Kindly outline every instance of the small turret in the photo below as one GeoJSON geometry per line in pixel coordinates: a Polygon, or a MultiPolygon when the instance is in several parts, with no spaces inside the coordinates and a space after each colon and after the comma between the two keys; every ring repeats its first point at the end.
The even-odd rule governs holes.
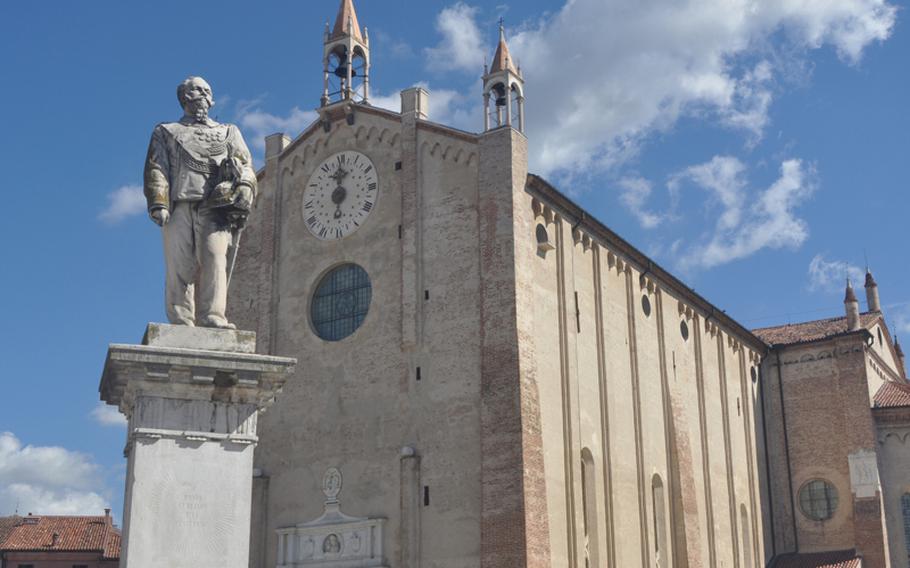
{"type": "Polygon", "coordinates": [[[877,284],[870,270],[867,269],[865,277],[865,287],[868,311],[873,312],[881,312],[881,307],[879,293],[877,284]]]}
{"type": "Polygon", "coordinates": [[[500,19],[499,42],[492,63],[489,67],[484,63],[483,89],[484,93],[484,132],[504,126],[513,127],[517,114],[517,131],[524,132],[525,125],[524,81],[518,68],[513,61],[506,40],[504,24],[500,19]],[[495,126],[491,128],[491,122],[495,122],[495,126]]]}
{"type": "Polygon", "coordinates": [[[845,306],[848,331],[856,331],[860,329],[860,320],[859,305],[853,286],[848,278],[847,283],[846,292],[844,302],[845,306]]]}
{"type": "Polygon", "coordinates": [[[357,16],[353,0],[341,0],[334,26],[326,25],[324,36],[324,58],[323,63],[324,85],[321,105],[326,106],[343,101],[368,103],[370,94],[370,67],[371,63],[368,34],[366,28],[361,28],[357,16]]]}

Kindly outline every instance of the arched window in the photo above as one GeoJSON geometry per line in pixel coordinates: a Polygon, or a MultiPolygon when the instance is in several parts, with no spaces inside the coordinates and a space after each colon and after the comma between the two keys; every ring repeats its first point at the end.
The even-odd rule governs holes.
{"type": "Polygon", "coordinates": [[[592,454],[588,448],[583,448],[582,453],[581,475],[582,479],[582,498],[584,525],[584,536],[585,546],[584,555],[586,568],[600,568],[598,547],[599,539],[596,490],[595,463],[592,454]]]}
{"type": "Polygon", "coordinates": [[[662,481],[659,475],[655,474],[652,479],[652,493],[653,519],[654,523],[653,530],[655,566],[660,568],[669,566],[669,554],[667,540],[666,523],[667,525],[664,495],[664,489],[662,481]]]}
{"type": "Polygon", "coordinates": [[[743,566],[745,568],[753,568],[753,554],[751,536],[751,524],[747,510],[744,504],[741,504],[741,527],[742,537],[743,559],[744,559],[743,566]]]}
{"type": "Polygon", "coordinates": [[[904,538],[908,556],[908,560],[910,560],[910,493],[904,493],[901,498],[901,507],[904,526],[904,538]]]}

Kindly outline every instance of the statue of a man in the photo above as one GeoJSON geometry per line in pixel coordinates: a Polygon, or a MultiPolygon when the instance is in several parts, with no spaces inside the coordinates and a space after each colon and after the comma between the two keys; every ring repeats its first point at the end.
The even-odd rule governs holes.
{"type": "Polygon", "coordinates": [[[162,228],[166,269],[166,310],[169,321],[174,324],[233,329],[225,316],[228,278],[228,252],[234,236],[242,229],[256,193],[257,182],[250,153],[237,127],[230,124],[220,124],[209,118],[208,113],[214,103],[211,87],[201,77],[189,77],[178,86],[177,96],[185,115],[177,122],[159,124],[154,130],[145,163],[144,190],[151,219],[162,228]]]}

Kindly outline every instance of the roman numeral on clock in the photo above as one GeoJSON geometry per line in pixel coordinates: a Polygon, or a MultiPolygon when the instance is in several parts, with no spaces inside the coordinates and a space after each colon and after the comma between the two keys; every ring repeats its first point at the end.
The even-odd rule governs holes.
{"type": "Polygon", "coordinates": [[[377,183],[375,182],[368,184],[368,190],[371,191],[371,192],[376,190],[377,188],[377,183]]]}
{"type": "Polygon", "coordinates": [[[373,207],[373,203],[369,201],[365,201],[363,205],[362,210],[365,212],[369,212],[371,211],[373,207]]]}

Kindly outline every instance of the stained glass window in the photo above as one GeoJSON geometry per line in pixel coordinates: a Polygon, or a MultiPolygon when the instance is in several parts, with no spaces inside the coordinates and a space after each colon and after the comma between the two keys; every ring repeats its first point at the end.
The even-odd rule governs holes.
{"type": "Polygon", "coordinates": [[[360,266],[353,264],[347,264],[334,269],[324,276],[318,285],[312,301],[311,315],[313,325],[318,336],[327,341],[339,341],[353,334],[364,321],[371,303],[371,282],[365,270],[360,266]]]}
{"type": "Polygon", "coordinates": [[[838,494],[836,488],[827,481],[818,479],[807,482],[800,490],[799,495],[800,507],[805,515],[811,519],[818,521],[823,521],[831,518],[836,510],[838,505],[838,494]]]}

